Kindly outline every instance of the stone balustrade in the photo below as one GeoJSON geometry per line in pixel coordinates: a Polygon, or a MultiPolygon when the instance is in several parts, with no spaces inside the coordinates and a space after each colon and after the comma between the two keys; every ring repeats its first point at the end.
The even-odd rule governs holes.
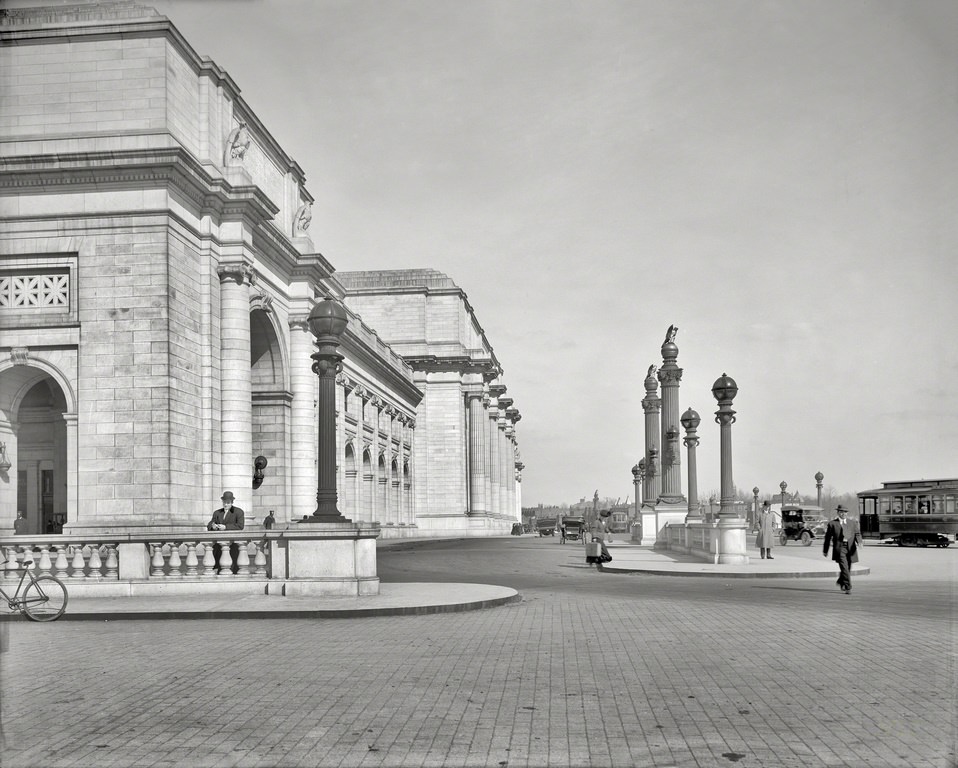
{"type": "Polygon", "coordinates": [[[305,526],[282,530],[257,530],[177,533],[171,532],[148,532],[93,536],[68,534],[0,537],[0,552],[4,561],[0,568],[0,584],[17,580],[22,562],[32,560],[31,569],[56,576],[66,584],[72,597],[98,597],[213,593],[362,595],[378,593],[375,546],[380,526],[372,524],[335,524],[315,527],[305,526]],[[236,554],[236,573],[232,573],[231,547],[236,554]]]}
{"type": "Polygon", "coordinates": [[[659,534],[657,545],[667,550],[686,554],[714,564],[748,564],[748,558],[745,552],[745,532],[746,524],[744,518],[731,518],[712,522],[666,523],[659,534]]]}

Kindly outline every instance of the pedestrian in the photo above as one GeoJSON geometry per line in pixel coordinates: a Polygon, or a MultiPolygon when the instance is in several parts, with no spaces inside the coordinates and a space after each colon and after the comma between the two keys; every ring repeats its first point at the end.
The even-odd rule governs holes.
{"type": "Polygon", "coordinates": [[[827,557],[829,553],[829,545],[832,544],[832,560],[838,563],[840,572],[837,583],[844,594],[849,594],[852,588],[851,579],[851,564],[858,562],[858,549],[862,542],[862,538],[858,522],[847,517],[847,510],[840,504],[836,509],[837,517],[830,521],[825,533],[823,554],[827,557]]]}
{"type": "MultiPolygon", "coordinates": [[[[233,506],[234,494],[227,490],[221,497],[222,507],[214,511],[211,519],[207,526],[207,530],[212,531],[237,530],[243,530],[245,526],[245,513],[241,508],[233,506]]],[[[238,570],[237,561],[239,550],[237,543],[230,543],[229,550],[231,561],[231,572],[235,574],[238,570]]],[[[214,570],[218,575],[221,571],[220,558],[222,549],[220,544],[213,543],[213,555],[215,562],[214,570]]]]}
{"type": "Polygon", "coordinates": [[[756,539],[756,545],[760,550],[762,559],[774,559],[771,553],[774,540],[774,516],[771,512],[769,501],[764,501],[758,523],[758,531],[756,539]]]}
{"type": "Polygon", "coordinates": [[[27,520],[23,511],[17,510],[16,517],[14,524],[14,535],[22,535],[27,533],[27,520]]]}
{"type": "Polygon", "coordinates": [[[270,510],[267,516],[263,522],[264,528],[268,530],[273,528],[275,521],[274,511],[270,510]]]}
{"type": "MultiPolygon", "coordinates": [[[[606,543],[608,536],[608,529],[604,518],[601,514],[596,516],[591,528],[589,536],[591,545],[598,544],[598,554],[588,554],[590,549],[587,545],[587,551],[586,562],[591,565],[595,564],[600,571],[603,563],[611,561],[612,558],[607,548],[606,543]]],[[[592,550],[595,551],[594,546],[592,550]]]]}

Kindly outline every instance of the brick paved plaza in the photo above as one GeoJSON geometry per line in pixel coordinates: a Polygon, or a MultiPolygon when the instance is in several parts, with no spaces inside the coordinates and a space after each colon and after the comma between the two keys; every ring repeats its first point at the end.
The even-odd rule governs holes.
{"type": "MultiPolygon", "coordinates": [[[[958,551],[866,548],[864,559],[872,574],[857,578],[852,596],[841,595],[832,579],[739,579],[600,574],[583,566],[581,548],[531,536],[457,543],[437,542],[380,552],[383,581],[452,581],[498,583],[521,590],[522,603],[458,614],[330,620],[114,621],[9,624],[9,649],[2,657],[3,766],[23,766],[955,766],[955,581],[958,551]]],[[[822,558],[819,548],[789,547],[788,554],[822,558]]]]}

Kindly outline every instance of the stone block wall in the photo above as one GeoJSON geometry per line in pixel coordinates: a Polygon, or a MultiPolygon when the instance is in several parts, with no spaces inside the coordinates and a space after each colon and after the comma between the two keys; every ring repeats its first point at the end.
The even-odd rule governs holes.
{"type": "Polygon", "coordinates": [[[167,65],[166,42],[161,38],[139,38],[132,40],[110,39],[80,40],[69,42],[57,41],[56,45],[31,44],[0,47],[0,88],[3,92],[5,105],[0,118],[0,128],[6,136],[41,135],[139,130],[162,130],[166,123],[166,93],[167,65]]]}

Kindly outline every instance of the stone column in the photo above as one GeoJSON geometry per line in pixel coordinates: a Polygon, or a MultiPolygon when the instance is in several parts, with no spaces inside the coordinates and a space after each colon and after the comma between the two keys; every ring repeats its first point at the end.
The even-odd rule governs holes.
{"type": "Polygon", "coordinates": [[[656,369],[654,365],[649,368],[644,384],[646,395],[642,402],[645,415],[645,459],[644,498],[643,505],[655,506],[661,493],[661,480],[659,466],[659,452],[660,438],[659,415],[661,402],[657,395],[658,383],[655,375],[656,369]]]}
{"type": "Polygon", "coordinates": [[[509,505],[509,487],[510,483],[509,464],[509,443],[506,433],[506,422],[504,412],[500,407],[498,426],[499,456],[499,475],[500,479],[499,494],[499,510],[501,516],[508,517],[510,512],[509,505]]]}
{"type": "Polygon", "coordinates": [[[713,386],[712,391],[719,405],[715,415],[715,420],[720,426],[720,472],[721,506],[717,520],[716,562],[720,564],[747,564],[745,532],[746,524],[744,518],[738,517],[735,506],[732,464],[731,425],[735,422],[735,412],[731,406],[738,389],[734,380],[723,373],[713,386]]]}
{"type": "Polygon", "coordinates": [[[488,411],[489,443],[490,489],[489,505],[490,513],[494,516],[500,516],[500,473],[501,467],[499,455],[498,405],[497,398],[492,393],[492,388],[490,388],[490,406],[488,411]]]}
{"type": "Polygon", "coordinates": [[[469,450],[468,461],[470,477],[470,508],[467,514],[476,515],[486,515],[488,511],[486,496],[486,480],[484,474],[487,453],[486,440],[487,432],[486,419],[483,412],[482,391],[468,391],[466,395],[468,406],[469,430],[469,450]]]}
{"type": "Polygon", "coordinates": [[[221,395],[222,472],[220,492],[228,490],[233,492],[236,506],[244,509],[249,515],[252,495],[252,396],[250,350],[250,287],[255,275],[248,263],[221,263],[217,269],[221,284],[220,295],[221,395]]]}
{"type": "Polygon", "coordinates": [[[681,486],[681,451],[679,447],[679,389],[682,373],[676,362],[679,350],[674,341],[678,329],[672,325],[661,348],[663,363],[658,372],[658,379],[661,385],[662,419],[661,423],[662,445],[661,475],[662,479],[661,494],[661,502],[665,504],[682,504],[685,500],[681,486]]]}
{"type": "Polygon", "coordinates": [[[287,520],[298,520],[314,511],[317,483],[316,452],[317,446],[316,433],[318,425],[315,405],[317,397],[316,386],[317,379],[311,370],[313,346],[313,339],[307,323],[307,313],[289,316],[290,338],[290,384],[292,392],[291,417],[291,503],[287,520]]]}
{"type": "Polygon", "coordinates": [[[491,421],[489,389],[487,384],[483,385],[482,406],[482,412],[485,436],[484,441],[485,450],[482,458],[483,462],[483,477],[485,494],[486,510],[487,515],[493,515],[492,465],[491,461],[490,432],[488,427],[491,421]]]}

